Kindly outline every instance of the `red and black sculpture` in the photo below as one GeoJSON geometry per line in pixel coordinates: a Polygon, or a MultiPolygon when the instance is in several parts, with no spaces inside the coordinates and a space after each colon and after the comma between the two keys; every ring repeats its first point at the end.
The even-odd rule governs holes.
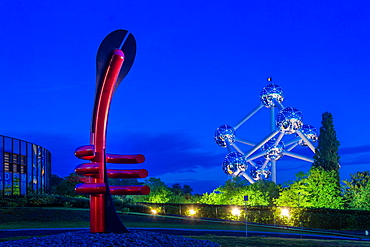
{"type": "Polygon", "coordinates": [[[111,101],[114,93],[121,81],[126,76],[133,64],[136,53],[136,42],[134,36],[126,30],[116,30],[105,37],[98,50],[96,62],[97,69],[96,80],[96,92],[90,137],[90,145],[82,146],[76,149],[75,154],[78,158],[91,161],[88,163],[80,164],[75,168],[75,172],[80,175],[91,177],[90,182],[86,183],[78,184],[75,189],[77,193],[90,195],[90,231],[94,233],[114,232],[117,233],[128,232],[128,230],[123,224],[117,214],[112,201],[111,195],[145,195],[150,193],[150,188],[147,186],[109,186],[108,182],[108,178],[145,178],[148,174],[147,170],[143,169],[134,170],[112,169],[107,169],[107,163],[124,164],[142,163],[146,160],[142,154],[130,155],[110,154],[106,153],[106,143],[107,123],[111,101]]]}

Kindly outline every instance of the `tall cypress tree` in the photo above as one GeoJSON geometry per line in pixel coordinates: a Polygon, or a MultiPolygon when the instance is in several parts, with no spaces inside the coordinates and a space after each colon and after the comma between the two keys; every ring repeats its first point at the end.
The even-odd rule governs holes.
{"type": "Polygon", "coordinates": [[[320,131],[318,139],[318,145],[315,151],[313,167],[321,167],[327,171],[336,171],[338,174],[338,180],[339,178],[339,167],[340,169],[339,161],[340,157],[338,151],[340,144],[336,136],[336,132],[334,127],[332,114],[328,112],[322,113],[322,126],[320,127],[320,131]]]}

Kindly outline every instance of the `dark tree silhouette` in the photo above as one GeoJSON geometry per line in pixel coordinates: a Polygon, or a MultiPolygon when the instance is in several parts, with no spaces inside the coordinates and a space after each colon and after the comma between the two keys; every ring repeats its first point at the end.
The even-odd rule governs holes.
{"type": "Polygon", "coordinates": [[[340,144],[337,139],[336,132],[334,127],[332,114],[328,112],[322,113],[322,124],[319,135],[318,140],[318,145],[315,152],[314,159],[313,167],[320,167],[327,171],[336,171],[338,176],[338,182],[339,180],[339,169],[340,167],[339,163],[340,157],[338,151],[340,144]]]}
{"type": "Polygon", "coordinates": [[[174,183],[171,188],[171,192],[172,191],[174,195],[185,196],[190,196],[193,191],[193,190],[190,185],[184,185],[181,187],[182,186],[178,183],[174,183]]]}

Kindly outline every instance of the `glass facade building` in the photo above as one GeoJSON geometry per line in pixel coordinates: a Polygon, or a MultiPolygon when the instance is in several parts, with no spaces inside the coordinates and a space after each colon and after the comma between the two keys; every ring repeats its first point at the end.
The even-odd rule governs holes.
{"type": "Polygon", "coordinates": [[[5,136],[0,135],[0,196],[17,195],[25,195],[32,192],[37,193],[50,193],[50,186],[49,182],[51,175],[51,153],[46,149],[38,145],[25,141],[5,136]]]}

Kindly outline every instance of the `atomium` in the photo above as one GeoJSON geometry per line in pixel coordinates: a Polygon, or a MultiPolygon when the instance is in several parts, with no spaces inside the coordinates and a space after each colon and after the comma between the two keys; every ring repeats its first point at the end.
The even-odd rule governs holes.
{"type": "Polygon", "coordinates": [[[228,125],[222,125],[216,129],[214,136],[214,138],[217,144],[222,147],[227,147],[227,144],[233,144],[235,141],[235,132],[234,128],[228,125]]]}
{"type": "Polygon", "coordinates": [[[296,132],[298,130],[302,128],[303,122],[303,116],[302,112],[295,108],[291,107],[288,107],[283,109],[277,114],[276,119],[276,125],[279,130],[285,134],[292,134],[296,132]]]}
{"type": "Polygon", "coordinates": [[[269,160],[278,160],[283,156],[284,148],[284,144],[281,140],[280,142],[276,144],[276,138],[272,138],[261,147],[261,150],[266,152],[265,153],[264,157],[269,160]]]}
{"type": "Polygon", "coordinates": [[[260,179],[268,179],[271,175],[271,180],[276,182],[276,164],[285,156],[313,163],[313,159],[294,152],[292,150],[297,147],[303,148],[308,147],[314,155],[315,150],[314,143],[318,140],[316,128],[303,123],[303,113],[296,108],[290,107],[285,108],[282,103],[284,99],[283,91],[281,87],[275,84],[269,84],[263,88],[260,94],[260,104],[234,126],[227,125],[223,125],[216,129],[214,136],[215,141],[219,146],[227,148],[228,152],[222,164],[222,168],[227,175],[236,176],[242,176],[252,183],[260,179]],[[259,111],[268,108],[270,112],[270,133],[261,140],[257,142],[244,138],[237,138],[236,133],[237,129],[241,127],[253,116],[259,111]],[[245,149],[238,146],[240,143],[251,147],[245,149]],[[250,176],[247,174],[248,162],[250,165],[250,176]],[[279,112],[275,115],[275,108],[279,108],[279,112]]]}
{"type": "Polygon", "coordinates": [[[263,88],[260,94],[260,98],[261,102],[265,107],[270,108],[275,107],[275,100],[280,103],[282,103],[284,99],[284,95],[281,87],[275,84],[269,84],[263,88]]]}
{"type": "Polygon", "coordinates": [[[224,172],[228,175],[234,176],[238,176],[242,173],[245,172],[248,166],[244,156],[241,153],[237,152],[230,152],[232,153],[228,153],[224,159],[222,165],[224,172]]]}
{"type": "MultiPolygon", "coordinates": [[[[301,129],[302,135],[303,133],[305,137],[313,142],[317,142],[318,138],[318,134],[316,128],[310,125],[306,124],[304,124],[301,129]]],[[[307,144],[302,138],[299,142],[299,145],[303,146],[307,146],[307,144]]],[[[297,136],[298,138],[298,135],[297,136]]]]}

